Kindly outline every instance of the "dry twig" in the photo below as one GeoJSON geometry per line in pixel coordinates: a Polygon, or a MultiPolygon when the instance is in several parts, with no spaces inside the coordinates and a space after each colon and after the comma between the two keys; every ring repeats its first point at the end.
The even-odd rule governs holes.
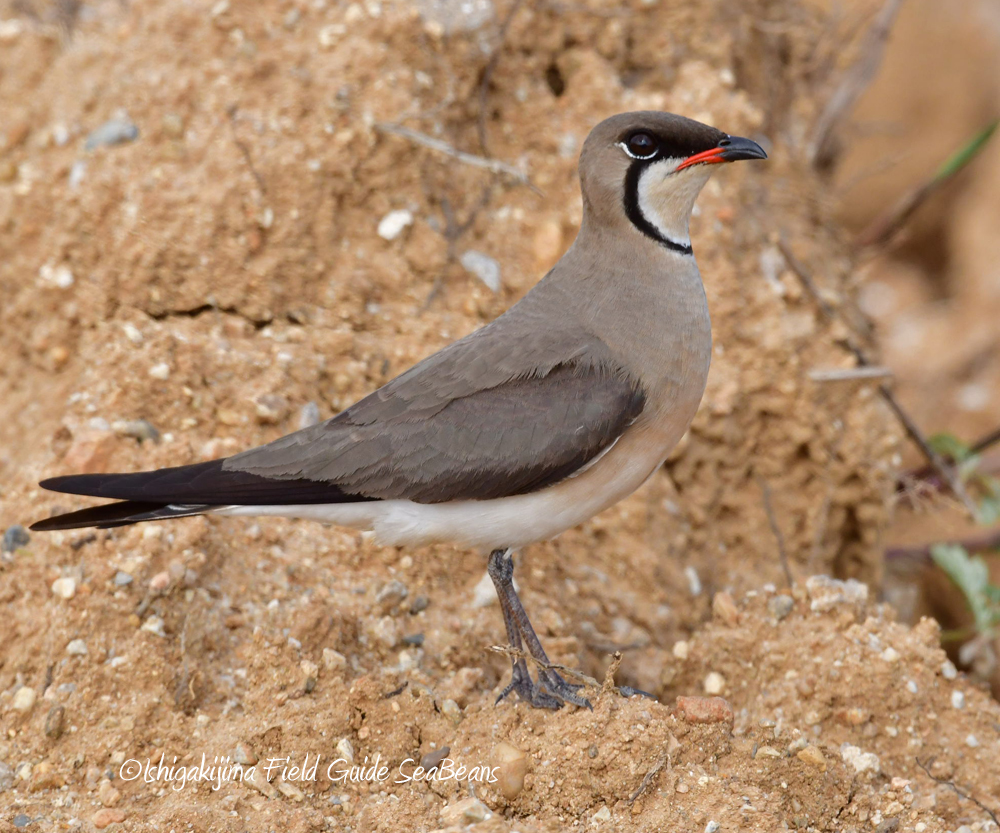
{"type": "MultiPolygon", "coordinates": [[[[885,550],[885,559],[898,561],[911,560],[930,564],[932,560],[931,551],[939,542],[913,547],[890,547],[885,550]]],[[[962,547],[968,552],[972,553],[1000,549],[1000,529],[995,529],[985,534],[948,542],[956,544],[962,547]]]]}
{"type": "Polygon", "coordinates": [[[764,507],[768,522],[776,539],[780,563],[784,573],[789,588],[793,587],[794,583],[787,555],[784,537],[776,518],[771,499],[771,488],[763,478],[756,476],[757,481],[762,493],[764,507]]]}
{"type": "Polygon", "coordinates": [[[824,369],[820,368],[809,371],[808,375],[811,380],[818,382],[833,382],[876,379],[881,378],[889,378],[893,376],[892,370],[883,366],[863,366],[848,368],[838,368],[824,369]]]}
{"type": "Polygon", "coordinates": [[[933,756],[926,764],[917,757],[916,762],[929,778],[937,784],[949,787],[961,798],[968,800],[988,815],[995,824],[1000,828],[1000,819],[998,819],[997,813],[990,809],[977,799],[960,789],[954,782],[939,778],[933,775],[930,771],[930,767],[933,763],[934,759],[933,756]]]}
{"type": "Polygon", "coordinates": [[[527,175],[511,165],[495,160],[461,151],[444,141],[420,132],[415,131],[398,124],[386,123],[377,123],[373,126],[381,132],[401,136],[417,144],[456,159],[461,163],[487,170],[495,174],[500,174],[508,176],[519,184],[526,185],[534,190],[539,191],[531,183],[527,175]]]}
{"type": "Polygon", "coordinates": [[[903,0],[887,0],[865,35],[857,60],[845,71],[840,83],[831,96],[817,122],[809,154],[811,165],[820,168],[829,167],[836,155],[835,133],[843,120],[853,108],[857,101],[873,80],[881,63],[885,45],[895,19],[903,0]]]}
{"type": "MultiPolygon", "coordinates": [[[[979,515],[978,508],[969,495],[955,469],[951,466],[932,448],[927,439],[903,407],[890,389],[884,384],[879,384],[878,389],[880,394],[887,403],[911,440],[915,443],[929,463],[964,506],[973,520],[977,520],[979,515]]],[[[780,235],[777,245],[789,267],[816,302],[824,316],[831,321],[838,320],[841,315],[821,295],[811,276],[791,250],[784,236],[780,235]]],[[[845,340],[846,347],[853,354],[861,366],[872,366],[867,354],[849,335],[845,340]]]]}

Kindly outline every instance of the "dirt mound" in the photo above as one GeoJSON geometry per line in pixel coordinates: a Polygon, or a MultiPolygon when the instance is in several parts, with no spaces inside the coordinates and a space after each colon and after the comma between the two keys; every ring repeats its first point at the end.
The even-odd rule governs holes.
{"type": "MultiPolygon", "coordinates": [[[[518,574],[525,602],[555,659],[601,677],[613,648],[627,648],[618,680],[672,699],[702,692],[711,671],[736,715],[703,725],[664,705],[602,695],[592,713],[543,714],[493,701],[505,679],[506,660],[483,650],[503,640],[499,611],[476,598],[483,560],[451,549],[376,550],[354,534],[303,523],[198,519],[105,532],[40,535],[2,564],[0,595],[9,629],[0,666],[0,759],[15,772],[8,786],[0,766],[0,805],[50,827],[78,818],[157,830],[186,823],[216,829],[424,829],[470,822],[487,812],[474,803],[442,812],[467,794],[464,784],[300,783],[184,787],[121,781],[121,762],[135,760],[341,756],[346,738],[357,764],[380,753],[390,767],[446,746],[467,766],[488,764],[501,740],[526,753],[524,789],[508,798],[491,785],[475,792],[493,814],[480,829],[561,829],[577,818],[629,829],[773,829],[780,821],[830,830],[900,821],[904,829],[941,830],[982,815],[921,778],[911,742],[944,707],[934,635],[847,613],[810,614],[805,596],[778,625],[762,586],[784,583],[778,549],[784,547],[797,580],[818,571],[877,583],[897,429],[869,386],[814,383],[809,370],[848,364],[839,327],[825,324],[776,245],[784,235],[833,304],[846,304],[847,267],[817,183],[798,161],[802,135],[817,106],[809,80],[816,51],[837,54],[836,27],[795,3],[516,7],[481,4],[308,3],[222,3],[92,3],[61,23],[41,3],[5,7],[0,134],[0,345],[2,526],[26,522],[79,502],[37,490],[37,479],[57,472],[148,468],[216,457],[293,431],[310,401],[325,418],[430,352],[492,318],[527,290],[571,242],[581,216],[574,160],[590,125],[613,111],[667,108],[774,143],[769,166],[728,171],[707,186],[691,228],[714,316],[716,350],[705,406],[669,465],[636,495],[582,527],[523,554],[518,574]],[[534,188],[468,165],[391,131],[396,124],[523,170],[534,188]],[[501,273],[496,293],[460,265],[469,250],[495,259],[501,273]],[[725,624],[704,625],[721,589],[746,602],[714,605],[725,624]],[[904,657],[891,662],[868,652],[874,639],[904,657]],[[889,693],[912,680],[918,688],[890,706],[889,693]],[[842,706],[870,716],[856,724],[839,720],[842,706]]],[[[954,778],[981,791],[998,712],[962,681],[953,684],[969,702],[919,748],[952,761],[954,778]]]]}

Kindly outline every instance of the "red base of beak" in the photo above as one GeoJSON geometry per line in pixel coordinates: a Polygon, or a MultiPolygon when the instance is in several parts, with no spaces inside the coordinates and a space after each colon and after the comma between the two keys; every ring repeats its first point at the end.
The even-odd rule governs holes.
{"type": "Polygon", "coordinates": [[[721,156],[729,148],[723,147],[717,147],[694,155],[686,159],[676,168],[675,172],[699,164],[712,164],[721,163],[727,161],[721,156]]]}

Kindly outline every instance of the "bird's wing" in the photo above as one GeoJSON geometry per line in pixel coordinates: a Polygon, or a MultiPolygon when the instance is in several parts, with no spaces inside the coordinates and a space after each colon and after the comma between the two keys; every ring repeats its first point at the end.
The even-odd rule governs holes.
{"type": "Polygon", "coordinates": [[[527,354],[522,346],[506,344],[506,356],[490,355],[490,333],[481,330],[482,336],[453,344],[328,421],[224,460],[223,469],[250,474],[273,481],[332,483],[344,493],[370,499],[407,499],[424,503],[505,497],[537,490],[569,476],[610,446],[643,410],[645,395],[639,386],[609,360],[607,349],[598,344],[579,344],[561,353],[541,346],[546,359],[518,369],[513,353],[527,354]]]}

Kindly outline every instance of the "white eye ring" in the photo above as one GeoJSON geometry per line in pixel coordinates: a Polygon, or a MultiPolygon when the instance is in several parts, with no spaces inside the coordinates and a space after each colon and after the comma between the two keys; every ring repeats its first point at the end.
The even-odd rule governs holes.
{"type": "Polygon", "coordinates": [[[644,156],[641,156],[634,153],[629,149],[626,142],[620,142],[616,145],[621,148],[630,158],[640,160],[648,160],[656,156],[658,149],[654,148],[651,153],[644,156]]]}

